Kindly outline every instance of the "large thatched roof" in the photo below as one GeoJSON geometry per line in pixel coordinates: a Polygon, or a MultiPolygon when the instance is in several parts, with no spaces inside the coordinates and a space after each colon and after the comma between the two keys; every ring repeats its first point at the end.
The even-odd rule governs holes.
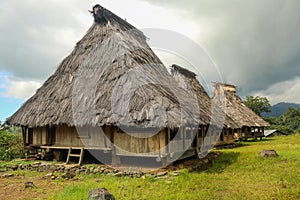
{"type": "Polygon", "coordinates": [[[209,96],[203,87],[199,82],[196,77],[195,73],[189,70],[178,65],[173,64],[171,67],[171,72],[173,77],[178,83],[180,87],[181,87],[191,94],[198,102],[198,106],[200,114],[200,115],[209,116],[211,117],[209,119],[211,124],[216,125],[222,127],[225,125],[227,127],[233,128],[237,128],[237,124],[228,116],[225,113],[219,106],[219,104],[214,105],[211,100],[209,96]]]}
{"type": "Polygon", "coordinates": [[[56,71],[19,110],[6,120],[11,125],[22,125],[32,127],[65,124],[72,126],[79,126],[90,125],[94,126],[111,125],[117,125],[151,127],[178,127],[183,124],[194,123],[209,124],[208,117],[202,113],[200,120],[195,112],[195,103],[188,93],[177,85],[160,60],[146,43],[146,36],[127,22],[102,7],[105,12],[105,20],[101,23],[94,23],[83,38],[77,43],[71,54],[64,59],[56,71]]]}
{"type": "Polygon", "coordinates": [[[240,128],[244,126],[255,127],[259,127],[270,126],[268,122],[265,121],[244,104],[242,100],[238,95],[236,92],[236,88],[234,85],[219,83],[215,83],[215,88],[213,96],[213,101],[223,101],[223,97],[226,104],[226,113],[237,123],[240,128]]]}

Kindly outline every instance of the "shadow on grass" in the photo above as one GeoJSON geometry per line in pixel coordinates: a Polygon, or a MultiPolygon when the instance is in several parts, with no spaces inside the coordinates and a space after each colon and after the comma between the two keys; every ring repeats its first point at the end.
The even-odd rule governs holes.
{"type": "Polygon", "coordinates": [[[245,143],[255,143],[266,142],[275,140],[275,138],[263,138],[262,140],[258,139],[257,140],[251,139],[246,140],[248,141],[240,141],[238,142],[245,143]]]}
{"type": "Polygon", "coordinates": [[[236,162],[238,157],[240,153],[236,152],[222,152],[222,153],[219,157],[214,160],[213,161],[211,167],[206,171],[209,173],[221,173],[229,166],[236,162]]]}
{"type": "Polygon", "coordinates": [[[249,139],[246,141],[236,141],[234,144],[234,148],[245,147],[245,146],[249,146],[253,144],[257,144],[267,142],[273,141],[276,139],[272,138],[265,138],[262,140],[256,140],[250,139],[249,141],[249,139]]]}
{"type": "Polygon", "coordinates": [[[239,141],[237,142],[236,142],[232,144],[217,146],[214,147],[215,151],[216,150],[231,149],[241,147],[248,146],[250,145],[243,142],[239,141]]]}

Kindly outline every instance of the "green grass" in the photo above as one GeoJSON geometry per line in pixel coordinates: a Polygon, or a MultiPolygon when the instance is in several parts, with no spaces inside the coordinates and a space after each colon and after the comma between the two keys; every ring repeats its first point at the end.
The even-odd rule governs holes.
{"type": "Polygon", "coordinates": [[[300,135],[278,137],[260,142],[243,142],[240,148],[221,150],[222,155],[214,161],[213,166],[206,171],[202,172],[189,172],[184,169],[179,176],[162,179],[157,179],[150,177],[146,177],[146,179],[125,177],[120,178],[107,176],[97,175],[85,176],[83,181],[71,183],[68,187],[64,188],[59,192],[50,197],[50,199],[67,199],[71,200],[86,199],[89,190],[101,187],[105,187],[118,199],[151,199],[155,200],[172,199],[236,199],[300,199],[300,135]],[[264,149],[275,149],[280,156],[276,158],[262,158],[258,156],[258,152],[264,149]],[[102,179],[96,183],[95,179],[102,179]]]}

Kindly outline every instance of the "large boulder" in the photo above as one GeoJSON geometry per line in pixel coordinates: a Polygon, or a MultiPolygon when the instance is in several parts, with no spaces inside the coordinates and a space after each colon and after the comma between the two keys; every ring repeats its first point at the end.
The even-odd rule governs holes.
{"type": "Polygon", "coordinates": [[[88,196],[89,194],[89,200],[115,200],[114,196],[106,189],[104,188],[97,188],[99,189],[90,190],[88,196]]]}
{"type": "Polygon", "coordinates": [[[278,155],[276,151],[274,150],[263,150],[259,152],[259,155],[262,157],[277,157],[278,155]]]}

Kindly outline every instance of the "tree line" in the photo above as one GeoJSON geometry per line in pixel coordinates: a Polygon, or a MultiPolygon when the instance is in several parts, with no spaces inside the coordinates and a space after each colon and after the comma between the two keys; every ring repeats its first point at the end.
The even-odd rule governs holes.
{"type": "MultiPolygon", "coordinates": [[[[270,129],[276,129],[286,133],[300,132],[300,110],[299,108],[295,108],[289,107],[281,116],[277,117],[272,117],[264,118],[264,119],[271,124],[270,129]]],[[[270,104],[269,100],[265,97],[255,96],[257,97],[251,96],[247,96],[245,101],[244,102],[246,106],[247,106],[254,111],[257,115],[262,116],[262,113],[266,113],[270,112],[271,105],[270,104]]]]}

